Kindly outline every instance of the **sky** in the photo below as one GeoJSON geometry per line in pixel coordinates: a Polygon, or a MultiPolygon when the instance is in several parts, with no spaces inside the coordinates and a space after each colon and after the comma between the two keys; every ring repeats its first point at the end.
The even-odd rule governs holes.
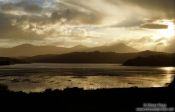
{"type": "Polygon", "coordinates": [[[21,0],[0,0],[0,47],[10,47],[26,43],[30,44],[39,45],[51,45],[65,47],[70,47],[78,45],[82,45],[91,47],[98,46],[114,44],[119,43],[123,43],[139,50],[151,50],[160,51],[175,52],[175,47],[173,46],[175,42],[175,1],[173,0],[87,0],[21,0]]]}

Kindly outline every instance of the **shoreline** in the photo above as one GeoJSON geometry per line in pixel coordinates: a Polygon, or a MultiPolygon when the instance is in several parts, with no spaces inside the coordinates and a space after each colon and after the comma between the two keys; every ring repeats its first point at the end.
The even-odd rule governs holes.
{"type": "Polygon", "coordinates": [[[98,112],[101,110],[108,112],[136,112],[136,108],[141,107],[145,104],[160,104],[167,105],[167,109],[169,107],[173,109],[174,109],[175,105],[174,94],[175,96],[175,79],[168,87],[156,88],[120,88],[106,89],[88,90],[84,90],[81,88],[69,88],[62,90],[55,90],[47,89],[43,92],[35,92],[31,93],[17,92],[9,91],[7,86],[3,85],[0,85],[0,101],[1,107],[6,107],[15,106],[16,109],[21,109],[21,106],[27,109],[30,107],[31,108],[40,109],[44,110],[47,109],[50,111],[56,111],[54,110],[62,111],[60,110],[71,112],[75,112],[79,111],[84,112],[98,112]]]}
{"type": "Polygon", "coordinates": [[[11,90],[9,90],[8,86],[3,84],[0,84],[0,96],[2,92],[7,93],[13,94],[17,93],[16,94],[20,93],[28,95],[33,94],[41,94],[49,92],[51,93],[58,92],[58,93],[60,92],[73,91],[86,92],[90,91],[92,92],[96,92],[100,91],[98,92],[102,91],[100,92],[110,91],[108,92],[113,91],[134,91],[132,90],[137,91],[155,91],[159,90],[157,91],[162,90],[171,90],[175,91],[174,89],[175,87],[175,77],[174,80],[165,87],[158,87],[142,88],[137,87],[123,88],[106,88],[96,89],[86,90],[82,88],[75,87],[71,88],[66,88],[62,90],[63,89],[51,89],[49,88],[44,90],[46,91],[36,92],[30,92],[28,93],[20,91],[16,92],[11,90]]]}

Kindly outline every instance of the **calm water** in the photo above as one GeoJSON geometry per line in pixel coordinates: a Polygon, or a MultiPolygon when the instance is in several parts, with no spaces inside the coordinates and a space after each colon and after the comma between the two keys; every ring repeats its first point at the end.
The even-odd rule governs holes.
{"type": "Polygon", "coordinates": [[[171,67],[128,67],[115,64],[18,64],[20,65],[1,66],[0,69],[0,82],[1,84],[5,84],[9,86],[9,89],[16,91],[35,92],[42,91],[48,88],[57,89],[63,89],[69,87],[78,87],[86,89],[109,88],[115,88],[140,87],[162,87],[171,82],[175,74],[175,68],[171,67]]]}

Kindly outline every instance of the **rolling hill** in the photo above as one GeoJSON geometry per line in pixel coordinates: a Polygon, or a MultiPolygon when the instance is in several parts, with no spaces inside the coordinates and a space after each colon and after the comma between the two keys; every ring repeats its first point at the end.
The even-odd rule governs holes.
{"type": "Polygon", "coordinates": [[[34,63],[123,63],[128,60],[131,59],[138,57],[145,57],[153,55],[161,54],[165,54],[160,52],[146,51],[134,53],[122,53],[106,52],[102,52],[96,51],[94,52],[76,52],[64,54],[58,55],[43,55],[35,56],[27,58],[24,58],[24,60],[34,63]]]}
{"type": "Polygon", "coordinates": [[[114,44],[107,46],[102,46],[91,48],[84,51],[89,52],[98,51],[103,52],[111,52],[122,53],[126,53],[137,52],[139,51],[122,43],[117,43],[119,44],[114,44]]]}

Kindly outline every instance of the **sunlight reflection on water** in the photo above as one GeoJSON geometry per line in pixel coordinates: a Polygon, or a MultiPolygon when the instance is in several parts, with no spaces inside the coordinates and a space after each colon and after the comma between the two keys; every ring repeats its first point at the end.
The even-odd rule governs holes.
{"type": "Polygon", "coordinates": [[[165,73],[166,78],[164,79],[164,83],[165,85],[162,86],[166,86],[166,83],[166,82],[170,82],[168,83],[172,82],[175,76],[175,67],[161,67],[160,69],[164,71],[165,71],[166,75],[165,73]]]}
{"type": "Polygon", "coordinates": [[[175,72],[175,68],[173,67],[130,67],[113,64],[26,64],[22,65],[17,65],[0,67],[0,83],[8,85],[11,90],[18,91],[23,91],[28,92],[32,91],[35,92],[39,92],[49,88],[54,89],[60,89],[76,87],[87,89],[108,88],[117,88],[140,87],[161,87],[166,86],[166,84],[171,82],[174,76],[175,72]]]}
{"type": "Polygon", "coordinates": [[[159,68],[161,69],[167,72],[167,73],[175,71],[175,67],[163,67],[159,68]]]}

